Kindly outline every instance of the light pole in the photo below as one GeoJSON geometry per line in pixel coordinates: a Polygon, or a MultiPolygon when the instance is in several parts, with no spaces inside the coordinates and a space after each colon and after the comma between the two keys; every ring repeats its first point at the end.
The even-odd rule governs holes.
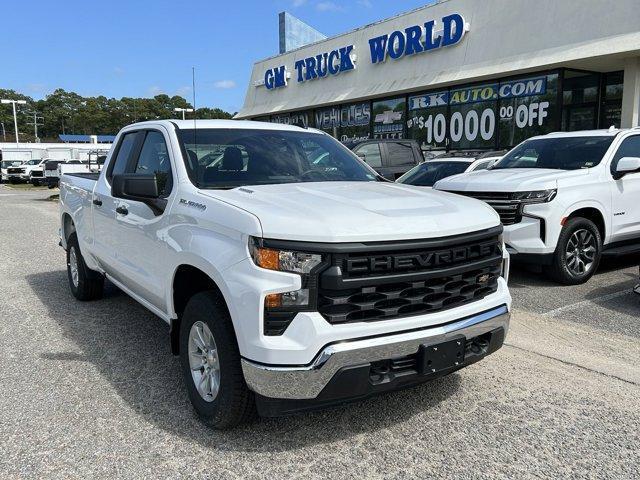
{"type": "Polygon", "coordinates": [[[2,127],[3,137],[3,141],[6,142],[6,134],[5,127],[3,122],[0,122],[0,124],[2,127]]]}
{"type": "Polygon", "coordinates": [[[177,112],[182,112],[182,119],[185,120],[185,113],[188,112],[190,112],[189,113],[194,111],[194,109],[190,108],[179,108],[177,107],[173,110],[177,112]]]}
{"type": "Polygon", "coordinates": [[[20,104],[22,105],[28,103],[24,100],[1,99],[0,102],[3,104],[7,104],[11,103],[13,108],[13,115],[14,119],[15,133],[16,147],[19,148],[19,139],[17,119],[16,108],[16,104],[20,104]]]}

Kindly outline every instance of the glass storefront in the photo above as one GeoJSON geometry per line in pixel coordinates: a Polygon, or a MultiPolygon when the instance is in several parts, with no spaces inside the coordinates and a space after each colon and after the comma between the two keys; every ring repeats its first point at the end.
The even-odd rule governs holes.
{"type": "Polygon", "coordinates": [[[406,97],[398,97],[388,100],[374,101],[372,105],[373,129],[373,138],[393,138],[400,139],[404,138],[405,111],[406,97]]]}
{"type": "Polygon", "coordinates": [[[567,131],[620,126],[623,83],[623,72],[599,73],[560,69],[523,76],[506,78],[484,83],[472,84],[421,92],[407,96],[401,96],[271,116],[272,122],[314,126],[336,137],[345,143],[351,143],[370,138],[407,138],[416,140],[423,150],[483,150],[508,149],[533,136],[560,130],[567,131]]]}

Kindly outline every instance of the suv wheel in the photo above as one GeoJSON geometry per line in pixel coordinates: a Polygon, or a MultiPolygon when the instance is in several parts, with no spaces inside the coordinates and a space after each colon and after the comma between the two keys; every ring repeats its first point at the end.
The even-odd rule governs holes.
{"type": "Polygon", "coordinates": [[[205,424],[218,429],[230,428],[251,420],[255,415],[256,408],[254,396],[245,383],[242,371],[239,351],[231,319],[223,300],[212,291],[197,293],[189,300],[182,316],[180,327],[180,353],[183,376],[190,400],[197,414],[205,424]]]}
{"type": "Polygon", "coordinates": [[[73,295],[79,300],[85,301],[98,299],[102,297],[104,284],[104,277],[99,273],[89,269],[86,265],[80,251],[76,233],[72,233],[67,240],[67,269],[69,285],[73,295]]]}
{"type": "Polygon", "coordinates": [[[584,283],[590,279],[597,269],[600,262],[602,249],[602,238],[595,224],[588,219],[577,217],[568,220],[561,231],[552,264],[547,272],[553,280],[566,285],[575,285],[584,283]]]}

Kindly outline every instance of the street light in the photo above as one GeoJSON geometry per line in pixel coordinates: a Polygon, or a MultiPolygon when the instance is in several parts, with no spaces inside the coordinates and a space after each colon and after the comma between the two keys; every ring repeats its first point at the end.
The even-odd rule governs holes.
{"type": "Polygon", "coordinates": [[[13,108],[13,112],[15,131],[16,147],[19,148],[19,139],[17,119],[16,110],[16,104],[20,104],[22,105],[28,103],[24,100],[0,99],[0,103],[5,104],[7,104],[11,103],[13,108]]]}
{"type": "Polygon", "coordinates": [[[188,112],[190,113],[194,111],[194,109],[190,108],[179,108],[178,107],[174,108],[175,113],[176,112],[182,112],[182,119],[185,120],[185,113],[188,112]]]}
{"type": "Polygon", "coordinates": [[[6,134],[5,127],[3,122],[0,122],[0,124],[2,127],[3,137],[3,141],[6,142],[6,134]]]}

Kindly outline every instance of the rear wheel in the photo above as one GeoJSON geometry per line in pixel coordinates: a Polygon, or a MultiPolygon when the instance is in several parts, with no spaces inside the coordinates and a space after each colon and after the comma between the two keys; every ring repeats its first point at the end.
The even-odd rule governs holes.
{"type": "Polygon", "coordinates": [[[602,240],[599,230],[593,222],[584,218],[576,217],[568,220],[562,229],[554,255],[553,262],[547,272],[553,280],[566,285],[574,285],[584,283],[590,279],[597,269],[600,262],[602,249],[602,240]]]}
{"type": "Polygon", "coordinates": [[[69,283],[72,293],[78,300],[85,301],[98,299],[102,297],[104,285],[104,277],[99,273],[92,270],[87,267],[80,251],[76,233],[72,233],[67,240],[67,270],[69,283]]]}
{"type": "Polygon", "coordinates": [[[196,412],[205,424],[218,429],[230,428],[251,420],[255,415],[255,401],[254,396],[245,383],[242,371],[238,346],[230,316],[222,299],[212,291],[197,293],[189,300],[182,316],[180,328],[180,353],[183,376],[191,402],[196,412]]]}

